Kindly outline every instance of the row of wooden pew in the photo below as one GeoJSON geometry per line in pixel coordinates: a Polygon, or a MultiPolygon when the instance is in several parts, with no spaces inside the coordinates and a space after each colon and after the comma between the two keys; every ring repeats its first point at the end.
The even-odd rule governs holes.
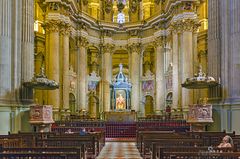
{"type": "Polygon", "coordinates": [[[206,159],[204,158],[211,159],[240,159],[240,137],[234,133],[218,132],[186,132],[164,131],[153,131],[143,130],[137,132],[136,144],[142,157],[145,159],[206,159]],[[230,148],[219,148],[217,147],[225,135],[228,135],[232,137],[234,142],[234,147],[230,148]]]}
{"type": "Polygon", "coordinates": [[[43,133],[25,133],[19,132],[18,134],[0,135],[0,158],[9,159],[16,159],[22,157],[22,158],[41,159],[91,159],[96,158],[99,154],[102,148],[105,144],[105,136],[104,132],[88,132],[83,135],[78,132],[67,133],[59,134],[53,132],[43,133]]]}

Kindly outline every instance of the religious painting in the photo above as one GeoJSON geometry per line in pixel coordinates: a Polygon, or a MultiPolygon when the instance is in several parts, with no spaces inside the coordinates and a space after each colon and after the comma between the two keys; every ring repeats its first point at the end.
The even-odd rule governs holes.
{"type": "Polygon", "coordinates": [[[152,80],[148,80],[150,81],[143,81],[143,85],[142,88],[144,92],[149,92],[153,90],[154,88],[154,81],[152,80]]]}
{"type": "Polygon", "coordinates": [[[98,83],[98,81],[89,81],[88,84],[88,91],[95,91],[98,83]]]}
{"type": "Polygon", "coordinates": [[[126,92],[123,90],[116,90],[116,108],[117,110],[121,110],[126,109],[126,92]]]}

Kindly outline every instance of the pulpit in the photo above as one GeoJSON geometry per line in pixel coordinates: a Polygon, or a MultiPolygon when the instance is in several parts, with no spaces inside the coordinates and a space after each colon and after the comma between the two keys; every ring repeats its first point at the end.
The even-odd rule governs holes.
{"type": "Polygon", "coordinates": [[[50,105],[35,105],[30,107],[30,121],[28,122],[32,123],[30,124],[36,127],[36,131],[39,132],[49,132],[50,130],[51,124],[54,123],[52,116],[52,106],[50,105]]]}
{"type": "Polygon", "coordinates": [[[212,115],[212,105],[208,104],[196,104],[192,105],[189,105],[188,119],[187,122],[191,124],[191,131],[205,131],[205,129],[206,125],[211,123],[213,122],[212,115]]]}
{"type": "MultiPolygon", "coordinates": [[[[205,131],[205,126],[213,122],[212,117],[212,105],[208,104],[207,103],[208,98],[204,98],[204,101],[200,101],[203,100],[200,98],[198,104],[190,105],[189,106],[188,118],[187,122],[191,124],[191,130],[194,131],[205,131]]],[[[184,87],[188,89],[203,89],[218,86],[219,84],[214,78],[205,74],[202,70],[202,66],[200,65],[199,64],[198,73],[193,76],[195,77],[190,78],[186,78],[186,80],[182,85],[182,87],[184,87]]]]}

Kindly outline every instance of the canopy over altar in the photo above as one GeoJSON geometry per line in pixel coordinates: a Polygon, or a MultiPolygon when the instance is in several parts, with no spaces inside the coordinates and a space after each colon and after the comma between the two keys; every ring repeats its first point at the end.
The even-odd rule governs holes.
{"type": "Polygon", "coordinates": [[[129,82],[127,77],[124,75],[123,70],[123,66],[121,63],[119,66],[119,72],[114,79],[112,84],[111,87],[111,110],[114,111],[130,111],[131,109],[131,97],[130,99],[131,87],[132,87],[130,82],[129,82]]]}

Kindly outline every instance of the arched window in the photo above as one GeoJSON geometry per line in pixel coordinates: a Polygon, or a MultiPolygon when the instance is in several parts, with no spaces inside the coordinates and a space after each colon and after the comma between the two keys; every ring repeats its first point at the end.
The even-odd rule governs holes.
{"type": "Polygon", "coordinates": [[[117,23],[121,24],[124,23],[125,23],[125,15],[121,12],[119,12],[117,18],[117,23]]]}

